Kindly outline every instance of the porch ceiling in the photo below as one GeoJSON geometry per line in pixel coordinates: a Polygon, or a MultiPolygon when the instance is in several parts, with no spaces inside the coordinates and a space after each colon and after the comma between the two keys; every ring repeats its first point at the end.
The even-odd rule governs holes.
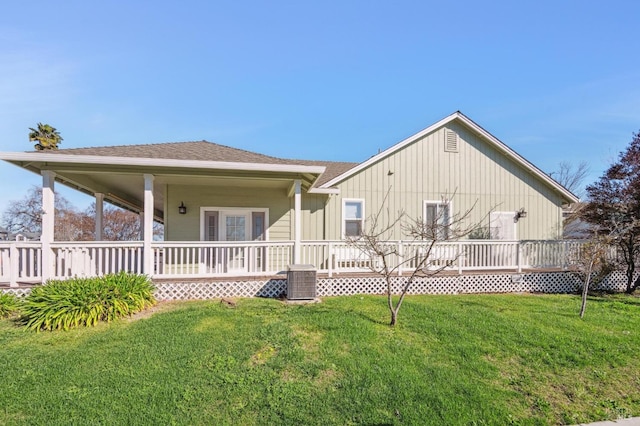
{"type": "Polygon", "coordinates": [[[103,192],[106,201],[139,214],[144,203],[144,174],[154,174],[154,219],[163,222],[164,196],[164,185],[169,184],[236,187],[241,188],[289,188],[294,180],[301,180],[303,189],[307,191],[324,171],[324,167],[297,165],[281,165],[213,162],[207,161],[172,161],[152,159],[131,159],[127,162],[120,158],[57,155],[42,153],[0,153],[0,158],[13,164],[38,174],[47,169],[56,173],[56,181],[90,195],[103,192]]]}

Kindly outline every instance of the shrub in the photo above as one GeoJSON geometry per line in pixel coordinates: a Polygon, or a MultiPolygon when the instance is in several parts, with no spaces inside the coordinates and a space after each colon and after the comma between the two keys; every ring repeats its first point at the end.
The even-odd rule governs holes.
{"type": "Polygon", "coordinates": [[[75,278],[61,281],[53,280],[43,286],[34,288],[24,301],[22,312],[22,320],[28,329],[37,330],[44,330],[67,329],[78,326],[94,326],[100,321],[109,321],[132,314],[155,304],[155,300],[153,296],[153,286],[149,277],[122,272],[94,278],[75,278]]]}
{"type": "Polygon", "coordinates": [[[16,296],[10,293],[0,292],[0,318],[5,318],[10,316],[18,310],[18,300],[16,296]]]}

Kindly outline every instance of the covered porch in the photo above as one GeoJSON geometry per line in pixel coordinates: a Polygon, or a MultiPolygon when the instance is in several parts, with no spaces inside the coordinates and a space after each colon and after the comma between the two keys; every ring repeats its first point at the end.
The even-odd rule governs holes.
{"type": "Polygon", "coordinates": [[[42,229],[40,241],[4,242],[0,245],[0,283],[40,282],[74,276],[99,275],[123,270],[151,275],[174,276],[184,275],[273,273],[281,264],[300,263],[302,244],[302,194],[307,191],[328,196],[331,191],[322,191],[312,187],[325,170],[324,166],[286,162],[268,157],[246,158],[257,162],[238,162],[245,153],[204,142],[180,144],[193,151],[192,156],[198,156],[198,150],[213,149],[222,160],[229,156],[233,161],[210,161],[173,158],[175,153],[166,155],[171,158],[131,157],[132,147],[126,147],[126,157],[96,155],[100,149],[91,150],[92,155],[85,155],[83,150],[68,150],[71,154],[58,151],[30,153],[0,153],[0,158],[42,176],[42,229]],[[55,240],[55,187],[59,183],[95,197],[95,241],[72,242],[55,240]],[[104,202],[126,209],[139,215],[142,232],[138,241],[116,242],[102,241],[104,202]],[[154,240],[153,229],[154,221],[164,224],[166,242],[154,240]]]}

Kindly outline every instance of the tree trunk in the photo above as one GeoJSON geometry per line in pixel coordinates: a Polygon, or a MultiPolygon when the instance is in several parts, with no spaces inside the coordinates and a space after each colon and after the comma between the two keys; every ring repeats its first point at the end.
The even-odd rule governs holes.
{"type": "Polygon", "coordinates": [[[626,293],[631,294],[635,290],[635,286],[633,284],[633,276],[635,272],[634,246],[634,245],[631,241],[626,248],[627,262],[626,279],[627,277],[626,293]]]}
{"type": "Polygon", "coordinates": [[[587,301],[588,292],[590,284],[591,276],[591,269],[590,267],[587,275],[586,273],[585,280],[583,285],[582,294],[582,300],[580,312],[580,318],[583,318],[584,314],[585,314],[587,301]]]}
{"type": "Polygon", "coordinates": [[[626,292],[627,294],[631,294],[635,290],[635,286],[633,283],[633,277],[635,270],[635,264],[634,260],[630,260],[627,266],[626,276],[627,276],[626,292]]]}
{"type": "Polygon", "coordinates": [[[391,309],[391,317],[390,326],[394,326],[397,324],[397,320],[398,312],[396,309],[391,309]]]}

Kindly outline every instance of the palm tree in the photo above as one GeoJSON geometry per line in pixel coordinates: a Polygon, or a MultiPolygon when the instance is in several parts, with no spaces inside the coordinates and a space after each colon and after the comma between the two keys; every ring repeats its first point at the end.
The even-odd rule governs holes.
{"type": "Polygon", "coordinates": [[[55,128],[47,124],[39,123],[37,125],[37,129],[29,128],[30,132],[29,135],[29,142],[37,141],[34,147],[37,151],[45,150],[54,150],[58,149],[58,145],[63,139],[55,128]]]}

